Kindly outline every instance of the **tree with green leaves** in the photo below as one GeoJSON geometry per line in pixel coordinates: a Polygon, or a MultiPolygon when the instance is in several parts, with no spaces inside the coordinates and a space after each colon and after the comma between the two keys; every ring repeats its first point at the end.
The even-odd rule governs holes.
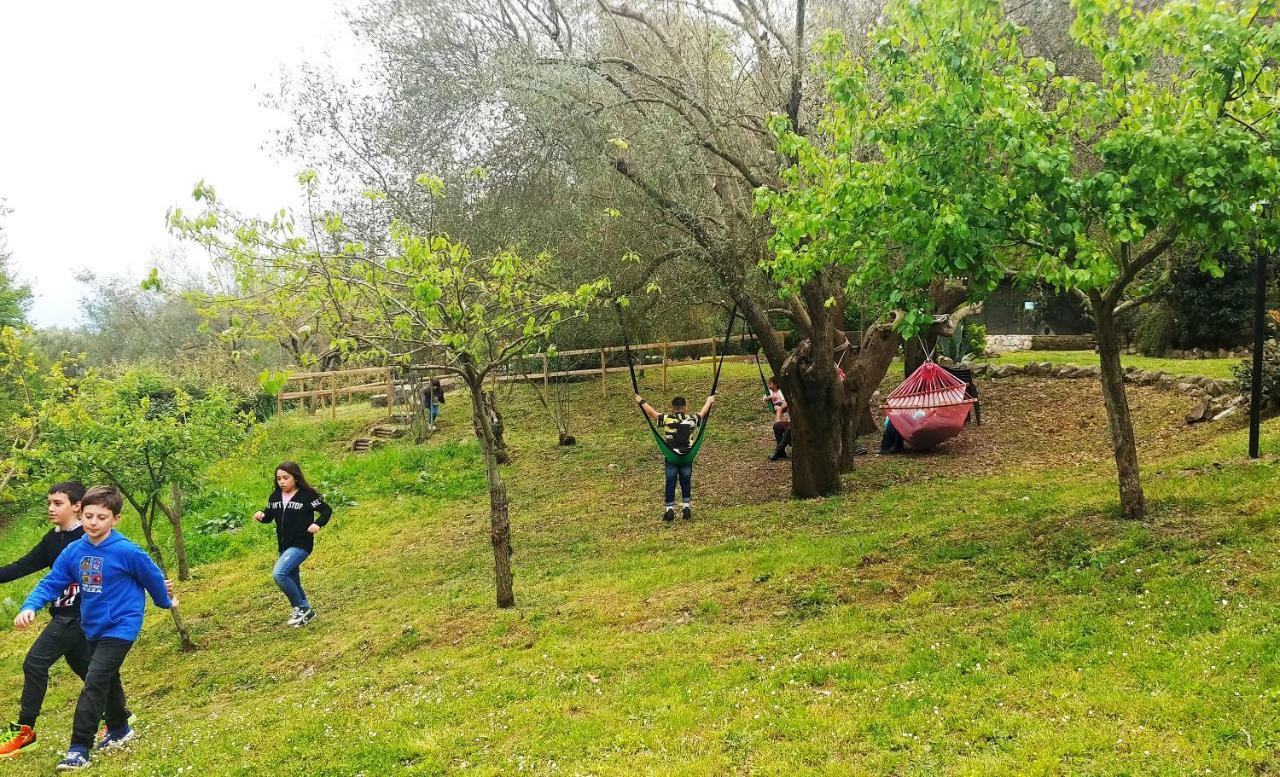
{"type": "MultiPolygon", "coordinates": [[[[490,498],[489,534],[494,556],[497,606],[515,606],[511,566],[512,551],[507,487],[499,467],[501,454],[495,398],[484,387],[486,379],[510,370],[511,365],[546,342],[563,322],[585,315],[587,308],[608,290],[608,283],[599,280],[562,291],[546,283],[552,257],[545,254],[524,256],[510,249],[477,256],[464,244],[439,234],[422,234],[405,221],[392,217],[378,246],[355,239],[340,212],[320,213],[299,223],[286,216],[265,220],[246,217],[224,206],[208,185],[194,191],[205,210],[192,216],[175,210],[169,220],[174,231],[209,248],[218,258],[248,272],[254,266],[269,266],[284,274],[292,288],[314,302],[323,313],[324,326],[338,335],[337,344],[354,358],[413,367],[454,376],[468,389],[475,432],[483,451],[490,498]]],[[[439,191],[443,183],[430,175],[421,175],[418,184],[429,191],[439,191]]],[[[314,173],[300,175],[304,187],[317,186],[314,173]]],[[[372,190],[367,200],[376,206],[386,196],[372,190]]]]}
{"type": "MultiPolygon", "coordinates": [[[[12,256],[7,243],[2,225],[0,225],[0,327],[23,327],[28,323],[27,317],[33,297],[30,287],[19,282],[11,266],[12,256]]],[[[0,199],[0,218],[9,212],[0,199]]]]}
{"type": "Polygon", "coordinates": [[[928,274],[970,272],[987,282],[1007,271],[1042,280],[1077,294],[1097,323],[1103,390],[1120,482],[1121,514],[1132,519],[1144,515],[1135,440],[1123,382],[1115,318],[1157,295],[1168,283],[1170,249],[1180,240],[1199,248],[1203,272],[1220,273],[1220,259],[1255,235],[1275,235],[1262,203],[1275,197],[1280,171],[1276,156],[1275,61],[1280,50],[1274,2],[1221,3],[1178,0],[1145,12],[1119,0],[1077,0],[1073,36],[1094,59],[1098,79],[1059,75],[1051,61],[1022,54],[1022,30],[1006,22],[1003,6],[989,0],[930,0],[891,7],[889,25],[873,34],[874,55],[866,60],[843,55],[837,40],[827,46],[830,145],[815,157],[800,139],[781,133],[799,160],[793,175],[803,184],[780,202],[767,198],[783,241],[778,263],[800,277],[841,251],[852,252],[863,282],[892,281],[886,303],[894,304],[928,274]]]}
{"type": "MultiPolygon", "coordinates": [[[[162,569],[167,567],[154,533],[156,519],[162,515],[170,525],[179,580],[190,579],[182,520],[182,497],[197,488],[207,465],[229,452],[245,433],[250,421],[216,388],[196,397],[164,375],[139,368],[112,378],[92,372],[79,382],[74,393],[43,420],[39,444],[33,455],[45,470],[73,472],[86,481],[105,481],[118,488],[138,515],[149,550],[162,569]]],[[[173,613],[185,650],[194,647],[178,612],[173,613]]]]}

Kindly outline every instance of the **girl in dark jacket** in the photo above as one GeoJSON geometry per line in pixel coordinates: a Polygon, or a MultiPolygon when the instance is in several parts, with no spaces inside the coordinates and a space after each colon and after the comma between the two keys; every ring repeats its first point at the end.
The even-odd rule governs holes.
{"type": "Polygon", "coordinates": [[[325,503],[322,496],[308,484],[298,464],[286,460],[276,468],[275,477],[276,486],[265,510],[257,512],[253,517],[256,521],[275,524],[279,556],[273,571],[273,579],[288,599],[293,609],[287,624],[294,627],[304,626],[314,618],[316,613],[308,601],[301,585],[299,568],[313,550],[315,534],[328,523],[332,515],[332,508],[325,503]]]}

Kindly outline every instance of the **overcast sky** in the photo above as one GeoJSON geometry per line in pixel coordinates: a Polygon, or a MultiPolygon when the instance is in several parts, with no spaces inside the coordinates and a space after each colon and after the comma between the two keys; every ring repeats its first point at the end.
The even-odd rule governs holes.
{"type": "Polygon", "coordinates": [[[261,106],[262,96],[277,87],[281,72],[332,52],[340,67],[354,68],[357,56],[341,15],[342,0],[220,0],[216,2],[137,0],[113,3],[73,0],[61,2],[0,2],[0,196],[14,212],[2,221],[19,275],[37,291],[32,317],[39,326],[76,324],[78,301],[85,292],[71,277],[80,269],[141,275],[154,255],[172,245],[163,220],[168,207],[189,204],[191,187],[201,177],[217,187],[220,198],[239,209],[266,212],[294,202],[298,163],[272,157],[271,130],[284,124],[282,116],[261,106]]]}

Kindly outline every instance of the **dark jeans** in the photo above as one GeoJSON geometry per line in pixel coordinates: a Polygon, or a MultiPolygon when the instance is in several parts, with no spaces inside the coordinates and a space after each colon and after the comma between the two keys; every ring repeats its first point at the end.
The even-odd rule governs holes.
{"type": "Polygon", "coordinates": [[[687,503],[691,500],[691,483],[692,463],[681,465],[666,462],[665,469],[665,503],[667,507],[673,507],[675,503],[675,489],[678,478],[683,501],[687,503]]]}
{"type": "Polygon", "coordinates": [[[90,662],[89,646],[83,633],[79,617],[59,615],[54,617],[31,646],[23,663],[24,681],[18,720],[19,724],[34,727],[42,708],[47,689],[50,669],[60,658],[64,658],[75,674],[83,680],[90,662]]]}
{"type": "Polygon", "coordinates": [[[90,660],[84,683],[75,711],[71,743],[72,747],[92,748],[99,723],[104,717],[109,730],[116,731],[127,725],[130,716],[120,678],[120,669],[126,656],[133,645],[132,641],[110,638],[89,642],[90,660]]]}
{"type": "Polygon", "coordinates": [[[300,581],[300,567],[309,555],[308,551],[295,547],[288,547],[279,557],[273,571],[273,579],[294,608],[309,609],[309,604],[300,581]]]}
{"type": "Polygon", "coordinates": [[[791,421],[776,421],[773,426],[773,431],[775,436],[776,450],[776,454],[785,454],[786,447],[791,444],[792,434],[791,421]]]}
{"type": "Polygon", "coordinates": [[[885,424],[885,428],[880,445],[880,452],[905,452],[904,439],[894,426],[886,419],[885,424]]]}

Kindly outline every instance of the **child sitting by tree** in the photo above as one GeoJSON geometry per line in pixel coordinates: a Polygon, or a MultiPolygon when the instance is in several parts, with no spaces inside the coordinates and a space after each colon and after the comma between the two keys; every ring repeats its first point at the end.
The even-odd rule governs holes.
{"type": "Polygon", "coordinates": [[[775,437],[775,451],[769,458],[770,462],[787,458],[786,449],[791,442],[791,425],[786,401],[781,391],[776,377],[770,377],[768,381],[768,393],[764,398],[770,405],[775,415],[773,430],[775,437]]]}
{"type": "MultiPolygon", "coordinates": [[[[672,399],[670,412],[659,413],[637,393],[634,398],[646,415],[654,421],[667,447],[678,456],[687,455],[693,444],[695,431],[701,427],[715,401],[715,395],[708,396],[702,409],[696,414],[687,414],[687,401],[679,395],[672,399]]],[[[675,489],[678,480],[682,497],[682,517],[686,520],[691,519],[691,486],[692,462],[677,464],[667,460],[665,466],[665,502],[663,520],[669,522],[675,519],[675,489]]]]}
{"type": "Polygon", "coordinates": [[[68,545],[26,600],[13,624],[21,630],[33,624],[38,610],[63,595],[69,585],[77,584],[81,598],[81,619],[89,650],[89,662],[74,716],[71,743],[67,756],[57,765],[58,771],[89,767],[89,751],[99,724],[105,714],[107,729],[96,749],[107,750],[121,745],[134,737],[120,676],[121,665],[142,629],[146,592],[157,606],[168,610],[178,604],[171,596],[170,583],[146,552],[114,530],[123,507],[123,496],[115,487],[99,486],[87,490],[81,502],[84,537],[68,545]]]}
{"type": "Polygon", "coordinates": [[[273,571],[273,579],[289,601],[293,608],[286,625],[295,627],[306,626],[316,615],[301,586],[299,568],[314,550],[314,536],[330,520],[333,511],[320,494],[308,484],[298,464],[286,460],[278,466],[275,473],[276,486],[265,510],[255,513],[254,520],[264,523],[275,523],[279,556],[273,571]]]}

